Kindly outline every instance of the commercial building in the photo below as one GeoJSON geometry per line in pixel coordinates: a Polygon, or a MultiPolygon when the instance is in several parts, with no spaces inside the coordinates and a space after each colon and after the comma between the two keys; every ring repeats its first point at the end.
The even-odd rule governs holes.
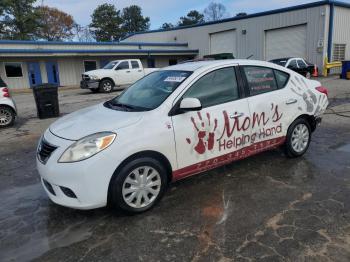
{"type": "Polygon", "coordinates": [[[174,64],[180,61],[191,59],[198,54],[198,49],[189,49],[187,43],[159,43],[125,42],[121,43],[111,42],[96,43],[96,42],[87,43],[83,42],[55,42],[33,41],[20,41],[2,40],[0,43],[0,77],[7,83],[10,88],[28,88],[41,83],[53,83],[62,86],[73,86],[78,85],[81,79],[81,74],[86,71],[101,68],[111,60],[135,58],[139,58],[145,67],[162,67],[174,64]]]}
{"type": "Polygon", "coordinates": [[[195,25],[164,30],[156,30],[133,34],[127,37],[124,41],[146,42],[153,41],[165,43],[176,42],[187,42],[190,49],[199,49],[198,57],[205,55],[223,53],[232,53],[235,58],[248,58],[264,60],[287,57],[302,57],[322,68],[325,58],[331,61],[350,59],[350,4],[336,1],[327,0],[264,12],[195,25]]]}

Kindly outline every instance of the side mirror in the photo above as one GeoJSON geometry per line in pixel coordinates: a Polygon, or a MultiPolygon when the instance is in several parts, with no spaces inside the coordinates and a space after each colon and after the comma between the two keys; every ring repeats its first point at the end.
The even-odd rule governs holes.
{"type": "Polygon", "coordinates": [[[179,108],[180,110],[185,111],[198,111],[202,109],[202,106],[200,100],[196,98],[184,98],[181,102],[179,108]]]}

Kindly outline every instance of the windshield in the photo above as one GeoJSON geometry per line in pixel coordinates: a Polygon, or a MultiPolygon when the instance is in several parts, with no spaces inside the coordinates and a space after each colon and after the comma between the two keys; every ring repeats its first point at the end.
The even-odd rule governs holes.
{"type": "Polygon", "coordinates": [[[144,111],[155,109],[188,77],[193,73],[189,71],[166,70],[162,71],[156,71],[147,75],[143,78],[138,81],[127,89],[119,96],[111,100],[106,105],[112,107],[116,106],[122,108],[135,111],[135,110],[139,110],[144,111]]]}
{"type": "Polygon", "coordinates": [[[277,59],[269,61],[271,62],[281,66],[285,66],[287,62],[287,60],[285,59],[277,59]]]}
{"type": "Polygon", "coordinates": [[[110,62],[106,65],[102,68],[104,69],[113,69],[113,67],[120,61],[112,61],[110,62]]]}

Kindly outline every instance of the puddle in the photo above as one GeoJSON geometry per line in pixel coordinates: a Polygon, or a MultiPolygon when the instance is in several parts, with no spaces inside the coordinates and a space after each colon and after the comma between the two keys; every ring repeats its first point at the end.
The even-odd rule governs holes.
{"type": "Polygon", "coordinates": [[[350,144],[346,144],[344,145],[343,145],[337,148],[336,150],[344,152],[350,153],[350,144]]]}

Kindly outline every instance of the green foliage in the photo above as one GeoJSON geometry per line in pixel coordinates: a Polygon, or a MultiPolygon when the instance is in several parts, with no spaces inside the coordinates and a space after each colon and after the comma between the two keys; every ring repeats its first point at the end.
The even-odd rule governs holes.
{"type": "Polygon", "coordinates": [[[182,17],[180,17],[180,21],[178,22],[178,26],[184,26],[197,24],[204,23],[204,15],[195,10],[191,10],[186,16],[182,17]]]}
{"type": "Polygon", "coordinates": [[[174,28],[174,25],[171,23],[163,23],[161,27],[161,29],[167,29],[174,28]]]}
{"type": "Polygon", "coordinates": [[[37,38],[44,39],[50,41],[61,41],[67,39],[71,39],[73,35],[73,28],[75,24],[72,16],[65,13],[65,12],[61,11],[56,8],[52,8],[47,6],[41,6],[37,8],[37,11],[40,15],[38,22],[39,26],[37,32],[37,38]]]}
{"type": "Polygon", "coordinates": [[[0,0],[0,38],[7,39],[14,39],[23,40],[34,39],[35,37],[38,23],[37,22],[39,15],[33,5],[36,0],[0,0]]]}
{"type": "Polygon", "coordinates": [[[117,11],[114,5],[105,3],[105,4],[100,5],[96,8],[91,16],[92,22],[89,26],[90,30],[94,36],[97,41],[115,41],[120,39],[123,35],[121,27],[122,21],[119,10],[117,11]]]}
{"type": "Polygon", "coordinates": [[[122,29],[125,35],[132,33],[149,30],[150,25],[150,18],[148,17],[143,17],[141,8],[139,6],[135,5],[131,5],[131,6],[124,8],[122,14],[122,29]]]}

